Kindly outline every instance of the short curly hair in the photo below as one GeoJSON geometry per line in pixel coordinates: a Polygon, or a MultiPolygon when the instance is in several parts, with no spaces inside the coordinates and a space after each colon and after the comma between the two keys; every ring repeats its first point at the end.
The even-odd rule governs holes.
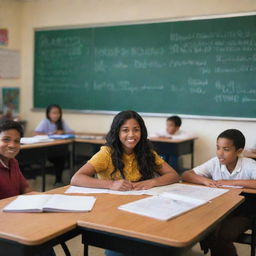
{"type": "Polygon", "coordinates": [[[13,129],[17,131],[20,135],[20,137],[23,137],[23,129],[20,123],[12,120],[0,120],[0,133],[4,131],[13,129]]]}

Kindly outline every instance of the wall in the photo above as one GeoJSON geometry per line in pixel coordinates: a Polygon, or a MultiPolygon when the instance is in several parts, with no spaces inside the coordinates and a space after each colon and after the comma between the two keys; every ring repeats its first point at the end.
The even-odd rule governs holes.
{"type": "MultiPolygon", "coordinates": [[[[21,9],[22,13],[22,36],[21,40],[22,58],[22,76],[21,80],[22,94],[21,109],[23,117],[29,121],[28,128],[31,132],[44,116],[44,112],[35,112],[31,111],[32,106],[33,78],[33,32],[35,28],[65,26],[86,26],[92,24],[109,24],[118,23],[160,20],[185,19],[202,16],[215,15],[229,15],[239,13],[256,12],[256,0],[250,0],[173,0],[110,0],[106,1],[102,0],[23,0],[21,9]]],[[[209,120],[193,119],[184,118],[183,128],[197,134],[200,138],[196,141],[195,154],[195,163],[198,164],[206,160],[215,154],[215,141],[218,134],[225,129],[232,128],[238,128],[245,134],[249,142],[252,142],[255,137],[255,128],[254,122],[236,121],[209,120]]],[[[113,117],[112,115],[91,115],[68,113],[64,113],[65,120],[69,123],[71,127],[77,131],[98,132],[107,132],[113,117]]],[[[150,132],[165,126],[165,117],[144,117],[146,124],[150,132]]],[[[20,26],[16,24],[17,28],[20,26]]]]}
{"type": "MultiPolygon", "coordinates": [[[[9,41],[7,46],[0,46],[0,48],[7,49],[11,49],[20,50],[22,46],[20,42],[21,38],[21,15],[22,3],[14,1],[2,0],[0,0],[0,28],[7,28],[8,30],[9,41]]],[[[0,79],[0,87],[20,87],[21,85],[21,79],[0,79]]]]}

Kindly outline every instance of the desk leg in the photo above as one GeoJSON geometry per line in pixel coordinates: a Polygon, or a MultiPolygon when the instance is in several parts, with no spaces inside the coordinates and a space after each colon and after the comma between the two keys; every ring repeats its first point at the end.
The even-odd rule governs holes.
{"type": "Polygon", "coordinates": [[[194,165],[194,140],[192,140],[191,145],[191,169],[193,169],[194,165]]]}
{"type": "Polygon", "coordinates": [[[89,247],[88,243],[87,243],[85,238],[83,234],[82,235],[82,243],[84,246],[83,256],[89,256],[89,247]]]}
{"type": "Polygon", "coordinates": [[[41,169],[42,183],[42,191],[44,192],[45,191],[46,177],[45,168],[46,164],[46,160],[42,160],[41,165],[41,169]]]}
{"type": "Polygon", "coordinates": [[[70,165],[69,163],[70,168],[69,166],[70,170],[70,179],[71,179],[74,173],[74,167],[75,155],[74,157],[75,151],[75,147],[74,142],[72,142],[69,147],[69,159],[70,165]]]}

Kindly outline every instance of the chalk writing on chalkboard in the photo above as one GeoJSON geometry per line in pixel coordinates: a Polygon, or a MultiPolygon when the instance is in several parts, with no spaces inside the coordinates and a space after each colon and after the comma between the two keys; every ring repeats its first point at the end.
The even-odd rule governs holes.
{"type": "Polygon", "coordinates": [[[103,27],[36,31],[35,36],[34,106],[38,108],[43,108],[48,104],[54,102],[61,104],[63,108],[70,109],[98,111],[117,111],[131,108],[141,112],[156,113],[174,113],[192,115],[256,118],[256,110],[255,106],[256,98],[255,74],[256,68],[256,16],[186,21],[103,27]]]}

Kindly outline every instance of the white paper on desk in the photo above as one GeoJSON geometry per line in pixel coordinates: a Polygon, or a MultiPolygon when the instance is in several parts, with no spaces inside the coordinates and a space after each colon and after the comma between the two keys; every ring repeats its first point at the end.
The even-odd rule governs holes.
{"type": "Polygon", "coordinates": [[[123,191],[119,191],[107,189],[95,188],[81,187],[75,186],[71,186],[64,192],[67,193],[81,193],[90,194],[105,193],[110,194],[127,195],[140,195],[145,194],[145,191],[147,190],[137,190],[123,191]]]}
{"type": "Polygon", "coordinates": [[[207,202],[196,200],[185,201],[172,199],[163,195],[159,196],[153,196],[135,201],[130,203],[119,206],[118,209],[133,213],[153,218],[164,221],[168,220],[181,214],[186,212],[199,206],[207,203],[207,202]]]}
{"type": "Polygon", "coordinates": [[[228,189],[218,188],[214,188],[210,187],[193,185],[176,183],[166,186],[158,187],[159,189],[158,191],[157,188],[150,189],[149,192],[153,194],[151,195],[155,195],[154,193],[162,194],[163,193],[167,193],[177,196],[174,198],[178,199],[187,198],[196,198],[201,200],[208,201],[225,193],[229,191],[228,189]]]}
{"type": "Polygon", "coordinates": [[[51,212],[85,212],[89,211],[93,208],[96,198],[92,196],[72,196],[68,195],[50,194],[41,194],[39,195],[20,195],[9,204],[3,208],[3,211],[8,212],[44,212],[42,211],[51,212]]]}
{"type": "Polygon", "coordinates": [[[38,136],[28,137],[22,137],[20,141],[22,145],[23,144],[31,144],[43,142],[50,142],[55,140],[50,138],[49,139],[48,135],[36,135],[38,136]]]}
{"type": "Polygon", "coordinates": [[[229,185],[223,185],[220,187],[229,188],[243,188],[243,186],[229,185]]]}
{"type": "Polygon", "coordinates": [[[92,135],[75,135],[75,138],[81,139],[96,140],[101,140],[105,138],[105,136],[95,135],[96,136],[92,135]]]}

